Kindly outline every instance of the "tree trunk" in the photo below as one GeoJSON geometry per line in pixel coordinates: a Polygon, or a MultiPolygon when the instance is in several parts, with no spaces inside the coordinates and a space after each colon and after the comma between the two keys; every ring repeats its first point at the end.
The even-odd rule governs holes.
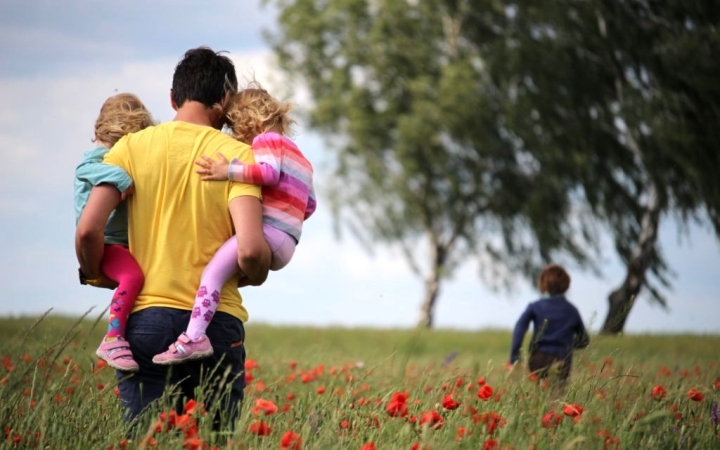
{"type": "Polygon", "coordinates": [[[641,223],[641,228],[637,246],[633,251],[628,264],[626,277],[620,287],[611,292],[608,298],[609,304],[609,310],[601,330],[601,334],[618,334],[622,332],[629,314],[634,304],[636,298],[645,282],[646,272],[650,265],[654,254],[659,224],[660,208],[656,185],[651,182],[648,191],[648,202],[641,223]]]}
{"type": "Polygon", "coordinates": [[[434,308],[439,294],[441,278],[441,272],[445,262],[445,249],[440,245],[434,245],[431,252],[431,266],[425,281],[425,286],[424,299],[420,308],[420,317],[418,323],[418,327],[432,328],[434,321],[434,308]]]}

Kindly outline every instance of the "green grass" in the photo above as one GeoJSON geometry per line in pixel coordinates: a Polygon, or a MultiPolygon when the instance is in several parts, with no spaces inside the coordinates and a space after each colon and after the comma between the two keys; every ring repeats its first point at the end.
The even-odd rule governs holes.
{"type": "MultiPolygon", "coordinates": [[[[577,353],[569,387],[562,395],[529,380],[522,367],[505,368],[511,336],[506,331],[392,330],[273,327],[249,323],[246,328],[248,357],[258,366],[247,371],[253,376],[246,392],[246,403],[230,444],[219,444],[229,438],[211,433],[207,416],[197,416],[198,439],[223,448],[277,449],[286,430],[301,435],[303,449],[359,449],[371,441],[377,449],[409,449],[415,444],[428,449],[478,449],[497,441],[499,449],[576,449],[629,448],[633,449],[720,448],[720,429],[711,412],[718,401],[720,336],[652,336],[594,337],[587,349],[577,353]],[[407,417],[391,418],[385,408],[393,393],[408,391],[407,417]],[[435,409],[444,420],[438,429],[407,420],[435,409]],[[251,410],[257,399],[269,400],[280,408],[276,414],[256,417],[251,410]],[[551,410],[564,418],[556,429],[543,428],[542,417],[551,410]],[[494,389],[494,395],[486,402],[477,397],[480,376],[494,389]],[[585,410],[577,421],[562,415],[565,404],[578,404],[585,410]],[[252,423],[261,420],[272,430],[268,436],[258,436],[248,431],[252,423]],[[460,406],[453,410],[443,409],[443,398],[451,393],[460,406]],[[651,389],[660,384],[668,391],[665,399],[653,399],[651,389]],[[694,386],[705,395],[701,402],[692,401],[686,394],[694,386]],[[491,435],[486,424],[495,413],[498,427],[491,435]]],[[[0,319],[0,354],[4,367],[0,367],[0,423],[6,426],[0,448],[119,448],[126,433],[112,371],[98,367],[94,352],[104,332],[105,320],[100,317],[82,319],[54,317],[0,319]]],[[[198,441],[188,440],[185,432],[154,432],[163,404],[147,414],[143,437],[123,444],[128,448],[192,448],[198,441]]]]}

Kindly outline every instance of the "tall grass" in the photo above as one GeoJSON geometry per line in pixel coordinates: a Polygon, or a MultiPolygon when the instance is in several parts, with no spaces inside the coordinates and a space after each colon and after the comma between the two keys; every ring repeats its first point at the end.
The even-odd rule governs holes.
{"type": "Polygon", "coordinates": [[[587,349],[577,353],[569,386],[563,393],[529,378],[522,367],[506,368],[511,334],[503,331],[393,330],[276,327],[248,324],[246,345],[248,353],[246,401],[234,430],[214,433],[211,426],[212,411],[202,415],[203,391],[192,414],[172,416],[170,394],[144,415],[135,428],[138,432],[132,441],[127,440],[129,426],[124,422],[113,372],[98,362],[93,353],[105,331],[100,314],[82,319],[57,317],[0,319],[0,354],[4,367],[0,368],[0,420],[5,432],[0,448],[106,449],[111,448],[284,448],[293,448],[286,432],[296,433],[305,449],[409,449],[414,448],[449,449],[507,448],[512,449],[631,448],[635,449],[720,448],[720,433],[717,416],[720,336],[645,336],[595,337],[587,349]],[[392,416],[387,412],[389,403],[407,391],[407,415],[392,416]],[[494,390],[486,401],[477,396],[483,382],[494,390]],[[584,410],[576,417],[566,416],[563,409],[576,404],[584,410]],[[697,402],[687,396],[694,387],[704,398],[697,402]],[[259,399],[263,400],[269,415],[254,407],[259,399]],[[556,414],[548,423],[547,413],[556,414]]]}

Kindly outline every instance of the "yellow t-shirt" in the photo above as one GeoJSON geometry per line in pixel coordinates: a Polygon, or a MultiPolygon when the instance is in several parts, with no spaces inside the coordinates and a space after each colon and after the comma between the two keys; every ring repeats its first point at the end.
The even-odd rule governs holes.
{"type": "MultiPolygon", "coordinates": [[[[203,181],[195,171],[200,167],[195,164],[201,154],[216,158],[216,152],[220,152],[229,160],[236,158],[245,163],[255,163],[250,147],[213,128],[174,120],[121,138],[105,156],[104,162],[121,167],[130,175],[135,185],[135,192],[128,201],[129,248],[145,274],[145,283],[132,311],[136,311],[153,306],[168,307],[188,310],[192,309],[203,270],[219,247],[233,235],[233,226],[228,207],[228,201],[241,196],[252,196],[260,198],[260,187],[236,182],[203,181]]],[[[218,310],[226,312],[245,322],[249,318],[237,288],[238,278],[236,274],[224,285],[218,310]]]]}

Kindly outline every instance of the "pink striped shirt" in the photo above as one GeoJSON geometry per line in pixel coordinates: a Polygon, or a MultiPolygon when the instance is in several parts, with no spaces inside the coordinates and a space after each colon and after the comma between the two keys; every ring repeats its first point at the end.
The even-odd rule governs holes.
{"type": "Polygon", "coordinates": [[[294,237],[299,243],[303,221],[309,218],[316,210],[316,200],[313,185],[313,169],[310,163],[291,140],[277,133],[269,132],[258,135],[253,141],[252,148],[256,163],[251,165],[243,164],[235,158],[229,165],[229,180],[262,186],[263,208],[263,219],[264,223],[287,233],[294,237]]]}

